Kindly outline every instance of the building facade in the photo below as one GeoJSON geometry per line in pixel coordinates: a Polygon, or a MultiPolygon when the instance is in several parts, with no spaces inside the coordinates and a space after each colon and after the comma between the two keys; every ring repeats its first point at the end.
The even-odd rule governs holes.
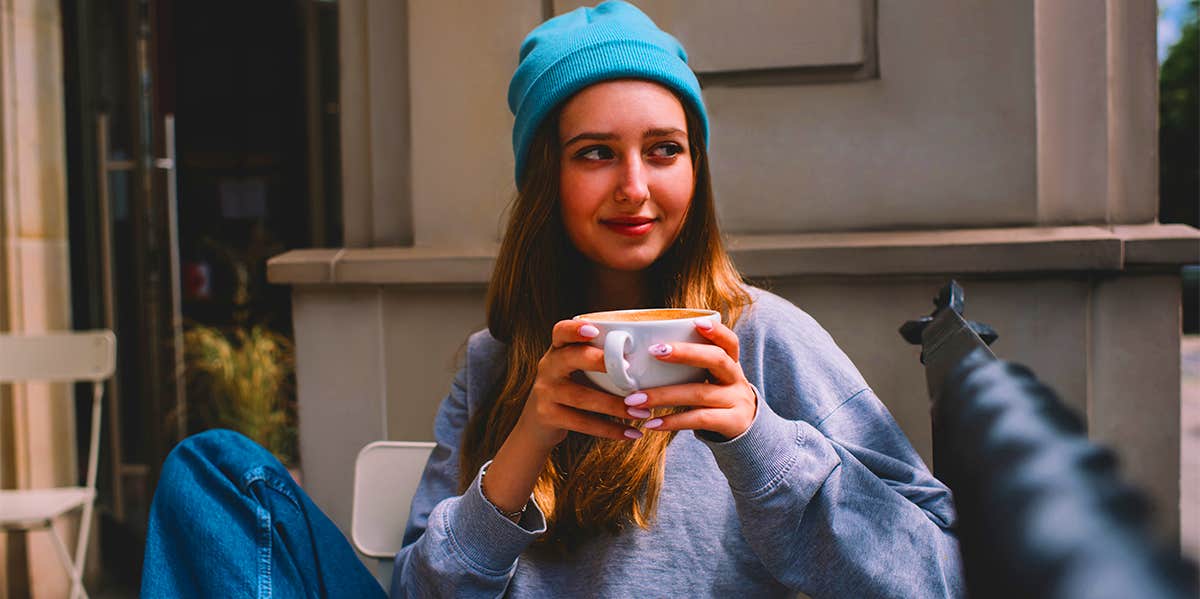
{"type": "MultiPolygon", "coordinates": [[[[1001,357],[1030,365],[1085,417],[1091,437],[1117,447],[1129,476],[1155,497],[1162,533],[1177,539],[1180,513],[1179,404],[1180,264],[1194,262],[1200,250],[1196,229],[1157,223],[1155,4],[1143,1],[879,2],[731,3],[646,0],[636,3],[688,48],[711,114],[713,179],[724,232],[741,271],[816,316],[851,357],[928,462],[931,457],[928,401],[917,351],[896,334],[900,323],[929,311],[931,297],[948,278],[958,278],[967,290],[969,317],[992,324],[1001,334],[994,348],[1001,357]]],[[[302,458],[307,489],[340,527],[349,525],[351,465],[359,448],[376,439],[428,440],[465,337],[484,326],[483,298],[513,183],[506,91],[522,36],[544,19],[575,7],[579,2],[526,0],[496,3],[360,0],[341,2],[343,247],[293,251],[270,261],[271,281],[293,286],[302,458]]]]}

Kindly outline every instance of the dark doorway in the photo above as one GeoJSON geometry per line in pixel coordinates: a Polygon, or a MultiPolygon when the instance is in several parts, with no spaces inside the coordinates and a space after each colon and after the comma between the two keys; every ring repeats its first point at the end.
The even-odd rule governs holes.
{"type": "Polygon", "coordinates": [[[112,328],[118,336],[118,373],[105,414],[100,509],[101,562],[122,586],[137,584],[146,516],[161,462],[179,439],[203,425],[190,416],[204,399],[188,397],[182,382],[182,330],[200,324],[223,328],[256,324],[291,337],[289,289],[266,284],[265,260],[288,249],[340,245],[340,185],[338,163],[337,4],[327,0],[205,0],[120,0],[116,2],[62,1],[73,316],[75,329],[112,328]]]}

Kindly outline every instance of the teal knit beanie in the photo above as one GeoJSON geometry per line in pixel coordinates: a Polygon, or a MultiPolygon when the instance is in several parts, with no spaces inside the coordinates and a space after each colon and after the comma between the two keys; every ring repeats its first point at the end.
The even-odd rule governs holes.
{"type": "Polygon", "coordinates": [[[515,117],[513,136],[516,182],[520,185],[531,140],[548,113],[576,93],[588,86],[602,81],[626,78],[643,79],[661,84],[675,92],[700,118],[705,143],[708,139],[708,121],[697,78],[687,64],[687,53],[675,38],[659,29],[652,20],[634,6],[618,0],[610,0],[592,8],[579,8],[546,21],[531,32],[521,45],[519,63],[508,89],[508,105],[515,117]]]}

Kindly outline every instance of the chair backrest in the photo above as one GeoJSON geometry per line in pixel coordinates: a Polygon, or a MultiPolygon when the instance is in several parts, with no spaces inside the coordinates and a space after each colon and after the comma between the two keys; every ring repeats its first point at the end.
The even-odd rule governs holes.
{"type": "Polygon", "coordinates": [[[356,458],[352,508],[351,539],[356,548],[365,555],[378,558],[392,558],[400,550],[412,500],[426,464],[435,444],[431,442],[406,442],[380,441],[365,446],[356,458]]]}
{"type": "Polygon", "coordinates": [[[47,381],[51,382],[100,381],[112,376],[115,366],[115,355],[116,337],[110,330],[99,331],[59,332],[36,335],[0,335],[0,382],[47,381]]]}
{"type": "Polygon", "coordinates": [[[101,411],[102,383],[113,375],[115,369],[116,349],[116,337],[110,329],[97,331],[60,332],[32,335],[0,335],[0,383],[29,382],[33,381],[56,382],[89,381],[93,383],[89,447],[86,486],[94,491],[97,479],[101,411]]]}

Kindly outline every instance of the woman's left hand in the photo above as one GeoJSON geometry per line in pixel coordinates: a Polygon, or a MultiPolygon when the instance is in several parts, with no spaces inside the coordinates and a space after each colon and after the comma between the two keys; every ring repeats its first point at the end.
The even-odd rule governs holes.
{"type": "Polygon", "coordinates": [[[739,436],[750,427],[756,415],[756,394],[745,376],[739,363],[739,342],[732,330],[720,323],[713,325],[710,319],[697,319],[696,331],[713,344],[687,343],[659,344],[649,347],[651,355],[664,362],[690,365],[708,370],[711,379],[707,382],[667,386],[642,391],[628,396],[625,400],[630,416],[637,418],[647,418],[651,408],[674,407],[691,407],[689,410],[652,419],[643,423],[641,427],[653,430],[696,430],[711,431],[730,439],[739,436]]]}

